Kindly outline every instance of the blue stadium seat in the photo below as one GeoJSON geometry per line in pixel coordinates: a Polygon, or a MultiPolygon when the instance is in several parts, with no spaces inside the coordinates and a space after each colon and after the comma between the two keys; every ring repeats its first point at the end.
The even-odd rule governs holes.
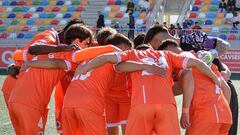
{"type": "Polygon", "coordinates": [[[44,8],[42,7],[38,7],[36,10],[36,12],[43,12],[44,8]]]}
{"type": "Polygon", "coordinates": [[[139,12],[137,11],[136,11],[133,13],[133,17],[136,18],[139,16],[139,12]]]}
{"type": "Polygon", "coordinates": [[[115,3],[115,5],[122,5],[122,1],[120,0],[116,0],[115,3]]]}
{"type": "Polygon", "coordinates": [[[192,11],[199,11],[199,7],[198,6],[194,6],[192,9],[192,11]]]}
{"type": "Polygon", "coordinates": [[[27,25],[32,25],[36,22],[34,20],[27,20],[27,25]]]}
{"type": "Polygon", "coordinates": [[[15,18],[16,16],[16,14],[12,13],[10,14],[9,14],[7,18],[15,18]]]}
{"type": "Polygon", "coordinates": [[[12,6],[17,6],[18,5],[17,1],[13,1],[9,4],[12,6]]]}
{"type": "Polygon", "coordinates": [[[48,15],[45,13],[41,13],[39,16],[39,18],[48,18],[48,15]]]}
{"type": "Polygon", "coordinates": [[[136,5],[137,5],[139,1],[140,0],[133,0],[135,6],[136,5]]]}
{"type": "Polygon", "coordinates": [[[9,6],[10,3],[6,0],[4,2],[3,0],[2,6],[9,6]]]}
{"type": "Polygon", "coordinates": [[[213,0],[211,1],[212,5],[219,5],[219,0],[213,0]]]}
{"type": "Polygon", "coordinates": [[[63,1],[59,1],[55,4],[59,6],[64,5],[65,2],[63,1]]]}
{"type": "Polygon", "coordinates": [[[211,20],[206,20],[205,23],[205,25],[212,25],[213,23],[213,21],[211,20]]]}
{"type": "Polygon", "coordinates": [[[222,40],[227,40],[227,36],[223,34],[218,36],[220,37],[218,38],[224,39],[222,40]]]}
{"type": "Polygon", "coordinates": [[[67,11],[70,12],[74,12],[76,9],[76,7],[69,7],[67,11]]]}
{"type": "Polygon", "coordinates": [[[27,7],[22,7],[21,11],[24,12],[26,12],[30,9],[27,7]]]}
{"type": "Polygon", "coordinates": [[[71,14],[70,13],[66,13],[63,17],[64,18],[71,18],[71,14]]]}
{"type": "Polygon", "coordinates": [[[49,1],[45,0],[43,1],[41,1],[40,4],[42,6],[47,6],[49,3],[49,1]]]}
{"type": "Polygon", "coordinates": [[[17,38],[23,38],[24,36],[24,34],[22,33],[18,33],[17,38]]]}
{"type": "Polygon", "coordinates": [[[190,19],[189,21],[188,19],[188,24],[189,22],[192,26],[194,23],[194,21],[190,19]]]}
{"type": "Polygon", "coordinates": [[[27,33],[25,36],[26,39],[30,39],[33,38],[33,34],[31,33],[27,33]]]}
{"type": "Polygon", "coordinates": [[[234,27],[236,28],[232,28],[230,32],[231,33],[238,33],[238,28],[234,27]]]}
{"type": "Polygon", "coordinates": [[[208,13],[207,16],[207,18],[211,18],[212,19],[216,18],[217,14],[215,13],[208,13]]]}

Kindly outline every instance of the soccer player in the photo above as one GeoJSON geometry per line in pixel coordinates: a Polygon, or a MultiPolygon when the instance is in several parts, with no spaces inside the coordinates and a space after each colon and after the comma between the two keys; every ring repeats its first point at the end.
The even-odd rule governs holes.
{"type": "MultiPolygon", "coordinates": [[[[231,125],[231,111],[228,104],[230,103],[231,92],[230,89],[225,81],[217,70],[217,67],[214,65],[212,65],[212,69],[217,75],[217,76],[221,78],[221,84],[220,88],[205,76],[199,72],[192,68],[192,73],[194,77],[194,84],[194,95],[192,101],[188,99],[189,100],[187,106],[183,106],[182,111],[181,123],[182,127],[187,129],[186,135],[219,135],[219,134],[223,135],[227,135],[231,125]],[[191,107],[190,105],[191,102],[191,107]]],[[[173,52],[177,54],[190,56],[195,58],[196,53],[183,52],[176,42],[172,40],[164,40],[158,49],[163,50],[167,50],[173,52]]],[[[184,78],[185,74],[183,70],[178,70],[177,74],[181,80],[185,80],[190,78],[184,78]]],[[[192,94],[193,91],[189,91],[185,94],[192,94]]],[[[189,83],[183,82],[183,85],[189,85],[189,83]]]]}
{"type": "Polygon", "coordinates": [[[19,72],[20,68],[21,67],[17,67],[15,64],[11,64],[11,66],[10,64],[7,70],[8,74],[2,86],[2,91],[4,96],[5,102],[7,106],[8,109],[8,101],[12,90],[18,77],[19,72]]]}
{"type": "MultiPolygon", "coordinates": [[[[35,134],[43,134],[46,120],[46,109],[50,99],[51,94],[54,88],[57,83],[66,73],[66,71],[58,69],[52,70],[32,68],[28,68],[24,74],[16,83],[12,91],[9,101],[9,108],[11,116],[11,120],[14,126],[17,135],[22,134],[28,135],[35,134]]],[[[84,26],[79,24],[74,24],[69,27],[65,33],[66,43],[73,43],[83,47],[87,46],[91,43],[92,35],[90,30],[84,26]],[[67,36],[73,37],[75,38],[67,38],[67,36]]],[[[46,56],[37,56],[37,59],[44,59],[53,56],[51,55],[46,56]]],[[[66,61],[63,61],[69,69],[70,69],[70,62],[66,61]]],[[[57,53],[60,55],[62,53],[57,53]]]]}
{"type": "MultiPolygon", "coordinates": [[[[119,52],[102,55],[95,58],[91,61],[84,65],[76,71],[80,78],[85,78],[87,74],[87,76],[91,77],[91,72],[95,71],[99,67],[105,64],[110,63],[115,64],[129,60],[140,62],[153,64],[155,63],[166,70],[166,76],[164,77],[153,75],[144,70],[142,70],[131,73],[132,82],[132,87],[131,108],[130,113],[128,118],[128,122],[126,130],[126,135],[152,135],[154,130],[158,134],[163,134],[176,135],[180,134],[180,126],[179,128],[177,113],[175,101],[172,91],[173,82],[172,77],[172,72],[173,68],[189,68],[194,67],[202,73],[210,78],[217,84],[219,84],[219,80],[217,77],[207,65],[201,61],[196,59],[177,55],[170,52],[156,51],[149,49],[145,51],[130,50],[130,51],[119,52]]],[[[117,70],[121,71],[121,65],[121,64],[116,67],[117,70]]],[[[124,69],[130,70],[132,68],[130,66],[124,69]]],[[[122,70],[122,71],[126,72],[126,70],[122,70]]]]}

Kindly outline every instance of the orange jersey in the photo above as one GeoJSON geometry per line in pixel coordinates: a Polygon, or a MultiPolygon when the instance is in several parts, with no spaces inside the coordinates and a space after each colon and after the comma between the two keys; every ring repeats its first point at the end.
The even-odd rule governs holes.
{"type": "Polygon", "coordinates": [[[10,75],[8,75],[5,80],[2,86],[2,91],[7,94],[10,95],[11,92],[15,84],[16,80],[16,78],[15,78],[10,75]]]}
{"type": "Polygon", "coordinates": [[[115,73],[113,69],[113,65],[109,64],[107,64],[88,72],[87,73],[83,75],[79,75],[73,78],[73,79],[66,93],[65,98],[64,104],[64,108],[73,107],[79,107],[88,109],[102,113],[105,105],[104,104],[104,94],[109,88],[113,81],[113,80],[115,73]]]}
{"type": "MultiPolygon", "coordinates": [[[[192,103],[190,109],[190,119],[191,123],[224,123],[228,124],[231,123],[231,112],[228,104],[222,92],[218,86],[209,78],[201,73],[195,69],[192,69],[192,73],[194,78],[194,95],[192,101],[192,103]]],[[[222,77],[215,65],[210,66],[212,69],[218,77],[222,77]]],[[[190,57],[196,57],[195,53],[185,52],[180,55],[182,55],[190,57]]],[[[181,71],[180,70],[178,73],[179,77],[181,73],[181,71]]]]}
{"type": "Polygon", "coordinates": [[[132,83],[132,93],[131,106],[133,106],[139,104],[159,104],[170,103],[175,104],[175,100],[172,91],[173,81],[172,76],[172,72],[173,68],[185,68],[187,64],[188,60],[188,58],[186,57],[180,56],[170,52],[164,51],[155,51],[151,49],[144,51],[131,50],[129,51],[121,52],[117,52],[115,53],[118,59],[118,62],[120,62],[128,60],[133,60],[139,62],[157,63],[157,64],[166,69],[167,77],[161,77],[157,75],[152,75],[145,71],[138,71],[131,73],[132,83]]]}

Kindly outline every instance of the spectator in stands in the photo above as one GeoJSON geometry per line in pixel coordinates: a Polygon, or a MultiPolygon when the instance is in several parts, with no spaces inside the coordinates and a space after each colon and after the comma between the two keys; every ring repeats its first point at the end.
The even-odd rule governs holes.
{"type": "Polygon", "coordinates": [[[185,34],[187,35],[192,33],[192,30],[191,23],[188,22],[187,25],[186,29],[186,33],[185,34]]]}
{"type": "Polygon", "coordinates": [[[225,0],[221,0],[223,1],[219,3],[219,12],[224,13],[225,13],[227,8],[227,4],[226,4],[225,0]]]}
{"type": "Polygon", "coordinates": [[[132,11],[133,13],[134,9],[134,4],[132,0],[130,0],[127,5],[127,8],[126,13],[129,13],[129,11],[132,11]]]}
{"type": "Polygon", "coordinates": [[[193,27],[192,28],[194,32],[199,31],[202,29],[200,25],[199,25],[197,21],[196,21],[193,27]]]}
{"type": "Polygon", "coordinates": [[[181,37],[182,35],[182,28],[180,24],[178,22],[177,24],[177,31],[178,37],[181,37]]]}
{"type": "Polygon", "coordinates": [[[237,12],[234,12],[233,23],[233,28],[237,28],[237,27],[240,22],[240,15],[239,17],[237,12]]]}
{"type": "Polygon", "coordinates": [[[182,25],[184,30],[185,28],[186,30],[187,26],[188,20],[184,20],[182,25]]]}
{"type": "Polygon", "coordinates": [[[166,22],[163,22],[163,26],[166,28],[168,28],[168,27],[166,22]]]}
{"type": "Polygon", "coordinates": [[[170,27],[168,29],[169,33],[173,36],[175,36],[176,32],[176,30],[175,25],[171,24],[170,23],[170,27]]]}
{"type": "Polygon", "coordinates": [[[133,16],[133,12],[130,12],[129,15],[129,21],[128,26],[129,24],[128,38],[132,40],[134,39],[134,34],[135,24],[135,20],[133,16]]]}
{"type": "Polygon", "coordinates": [[[115,26],[114,24],[114,29],[116,29],[119,33],[121,29],[119,23],[120,22],[116,22],[115,26]]]}
{"type": "Polygon", "coordinates": [[[148,13],[150,9],[150,2],[149,4],[148,0],[140,0],[138,3],[138,7],[135,9],[142,12],[142,11],[146,11],[148,13]]]}
{"type": "Polygon", "coordinates": [[[103,27],[105,27],[104,19],[104,15],[100,12],[102,11],[98,11],[98,17],[99,15],[97,22],[97,32],[98,34],[98,30],[103,27]]]}
{"type": "Polygon", "coordinates": [[[236,11],[235,10],[235,1],[233,0],[228,0],[227,5],[227,7],[228,13],[236,11]]]}

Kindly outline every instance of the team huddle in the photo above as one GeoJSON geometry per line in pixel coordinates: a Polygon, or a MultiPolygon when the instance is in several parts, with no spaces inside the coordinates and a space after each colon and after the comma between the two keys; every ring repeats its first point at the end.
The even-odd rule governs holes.
{"type": "Polygon", "coordinates": [[[230,47],[229,43],[217,38],[212,38],[201,32],[196,32],[178,39],[170,35],[167,29],[162,26],[157,24],[152,26],[146,34],[136,37],[134,43],[124,35],[109,27],[104,27],[99,30],[95,40],[91,30],[81,20],[73,19],[60,31],[50,29],[38,34],[23,48],[14,52],[13,57],[15,64],[8,67],[8,75],[4,83],[2,88],[12,124],[17,135],[43,135],[48,115],[49,108],[48,106],[52,93],[55,92],[55,108],[56,126],[59,133],[65,135],[119,135],[118,126],[121,124],[122,134],[131,135],[180,135],[180,126],[186,130],[186,135],[227,135],[232,123],[232,114],[229,106],[231,94],[231,90],[226,82],[228,78],[228,72],[224,75],[220,73],[219,66],[223,66],[226,70],[228,68],[217,59],[230,47]],[[183,93],[182,115],[178,118],[176,102],[174,97],[183,93]]]}

